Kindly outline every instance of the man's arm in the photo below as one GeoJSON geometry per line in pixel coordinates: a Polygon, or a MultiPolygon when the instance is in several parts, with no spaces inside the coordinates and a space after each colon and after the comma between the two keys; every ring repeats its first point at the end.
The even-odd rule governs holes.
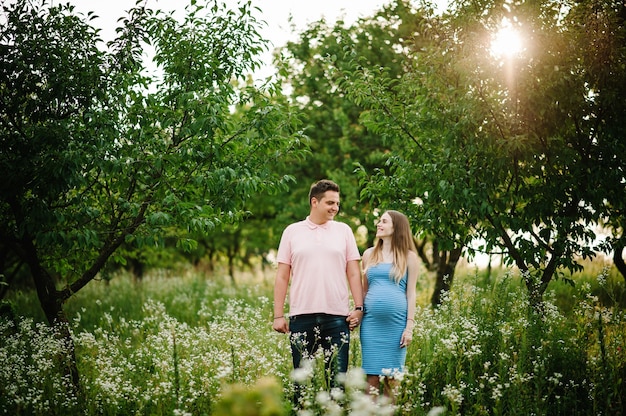
{"type": "Polygon", "coordinates": [[[347,276],[350,289],[355,305],[356,306],[363,306],[363,291],[361,278],[361,274],[358,260],[348,261],[347,268],[347,276]]]}
{"type": "Polygon", "coordinates": [[[284,306],[288,288],[291,271],[291,266],[284,263],[278,263],[278,267],[275,280],[274,291],[274,310],[273,329],[282,333],[289,333],[289,328],[288,323],[284,315],[284,306]]]}
{"type": "MultiPolygon", "coordinates": [[[[361,273],[358,260],[352,260],[347,263],[346,273],[350,289],[355,305],[356,306],[363,306],[363,290],[361,277],[361,273]]],[[[354,310],[349,313],[347,320],[349,322],[349,326],[351,330],[360,324],[363,316],[363,309],[359,310],[354,310]]]]}

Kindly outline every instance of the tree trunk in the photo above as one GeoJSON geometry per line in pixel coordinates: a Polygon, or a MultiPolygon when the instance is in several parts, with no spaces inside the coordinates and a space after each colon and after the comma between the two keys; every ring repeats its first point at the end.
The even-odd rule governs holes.
{"type": "Polygon", "coordinates": [[[129,268],[133,276],[133,280],[136,282],[142,282],[144,275],[145,264],[140,259],[134,256],[141,256],[138,252],[132,254],[130,259],[128,260],[129,264],[129,268]]]}
{"type": "Polygon", "coordinates": [[[231,283],[235,288],[236,286],[235,271],[235,259],[233,254],[231,253],[228,258],[228,267],[231,283]]]}
{"type": "Polygon", "coordinates": [[[235,263],[238,257],[240,251],[241,245],[240,240],[241,232],[238,228],[232,235],[231,243],[228,248],[228,265],[231,284],[236,288],[237,284],[235,277],[235,263]]]}
{"type": "Polygon", "coordinates": [[[455,272],[455,269],[462,252],[462,248],[456,248],[451,251],[446,251],[438,252],[438,258],[435,287],[431,300],[431,305],[435,308],[441,304],[441,299],[443,292],[449,291],[453,281],[455,272]]]}
{"type": "Polygon", "coordinates": [[[428,271],[436,271],[438,262],[437,261],[438,252],[437,249],[437,242],[435,241],[432,242],[432,254],[433,258],[431,260],[428,256],[426,249],[427,244],[429,240],[425,238],[421,240],[414,239],[415,245],[417,250],[417,254],[428,271]]]}
{"type": "Polygon", "coordinates": [[[625,280],[626,282],[626,263],[623,257],[623,251],[625,247],[625,243],[621,242],[617,242],[619,243],[614,244],[614,248],[613,259],[614,264],[625,280]]]}
{"type": "Polygon", "coordinates": [[[59,358],[64,365],[65,375],[71,380],[76,397],[79,397],[80,387],[80,382],[74,344],[70,330],[69,322],[63,308],[63,303],[65,299],[60,291],[57,292],[53,277],[45,271],[40,262],[36,253],[36,249],[30,240],[25,240],[24,245],[28,264],[31,271],[39,300],[43,311],[50,326],[52,326],[66,347],[64,356],[59,358]]]}
{"type": "MultiPolygon", "coordinates": [[[[26,232],[19,245],[20,255],[29,267],[36,288],[39,301],[49,325],[55,329],[57,334],[63,342],[66,348],[63,355],[59,360],[63,365],[65,375],[72,382],[73,392],[77,398],[81,397],[80,381],[74,345],[68,319],[63,309],[63,303],[90,282],[105,265],[107,260],[124,242],[126,236],[136,231],[145,220],[145,214],[154,193],[150,192],[146,197],[137,215],[129,226],[117,235],[113,235],[110,240],[106,242],[91,266],[76,280],[62,289],[57,291],[54,278],[42,265],[34,243],[35,239],[26,232]]],[[[23,223],[22,212],[17,201],[13,199],[12,204],[17,223],[23,223]]]]}

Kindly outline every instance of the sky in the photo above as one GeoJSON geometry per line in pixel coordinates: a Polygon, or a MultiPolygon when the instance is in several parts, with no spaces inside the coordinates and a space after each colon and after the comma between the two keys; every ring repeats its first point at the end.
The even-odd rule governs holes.
{"type": "MultiPolygon", "coordinates": [[[[258,7],[262,12],[256,16],[268,23],[261,32],[262,37],[270,42],[270,50],[261,57],[265,65],[256,73],[255,78],[269,76],[273,71],[271,64],[271,50],[284,45],[289,40],[294,39],[289,20],[290,14],[297,31],[303,30],[308,23],[316,21],[323,17],[330,23],[334,23],[338,18],[343,18],[347,23],[351,23],[362,17],[368,17],[390,1],[386,0],[252,0],[252,5],[258,7]]],[[[125,11],[135,6],[136,0],[50,0],[53,5],[69,3],[73,4],[79,12],[86,13],[92,10],[98,17],[92,24],[102,29],[101,35],[105,42],[114,38],[118,18],[126,15],[125,11]]],[[[184,11],[185,6],[189,4],[189,0],[146,0],[149,7],[155,9],[184,11]]],[[[231,4],[234,8],[238,4],[238,0],[222,0],[225,4],[231,4]]]]}

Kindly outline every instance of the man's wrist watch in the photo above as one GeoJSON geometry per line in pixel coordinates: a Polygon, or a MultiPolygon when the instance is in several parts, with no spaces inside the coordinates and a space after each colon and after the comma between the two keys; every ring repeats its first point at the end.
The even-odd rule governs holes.
{"type": "Polygon", "coordinates": [[[355,306],[354,310],[359,311],[360,311],[364,312],[364,306],[355,306]]]}

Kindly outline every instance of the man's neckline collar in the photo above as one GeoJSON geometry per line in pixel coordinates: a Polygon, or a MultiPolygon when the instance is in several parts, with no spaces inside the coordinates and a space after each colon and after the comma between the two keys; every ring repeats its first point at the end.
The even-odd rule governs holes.
{"type": "Polygon", "coordinates": [[[317,224],[312,221],[311,222],[310,216],[307,216],[305,220],[306,223],[310,229],[314,229],[319,228],[327,229],[328,228],[331,221],[328,221],[322,224],[317,224]]]}

